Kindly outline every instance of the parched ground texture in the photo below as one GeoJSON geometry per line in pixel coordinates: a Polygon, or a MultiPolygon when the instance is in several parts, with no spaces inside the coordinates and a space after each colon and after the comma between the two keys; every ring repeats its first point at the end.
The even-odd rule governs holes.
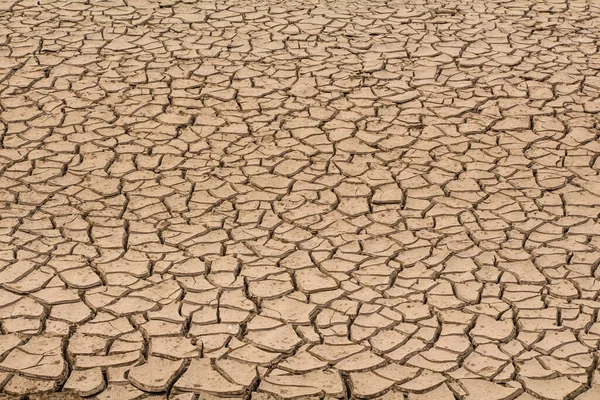
{"type": "Polygon", "coordinates": [[[232,1],[223,2],[128,0],[1,0],[0,9],[0,389],[9,396],[58,398],[53,392],[102,400],[169,399],[183,400],[250,399],[571,400],[599,400],[600,286],[600,2],[593,0],[232,1]]]}

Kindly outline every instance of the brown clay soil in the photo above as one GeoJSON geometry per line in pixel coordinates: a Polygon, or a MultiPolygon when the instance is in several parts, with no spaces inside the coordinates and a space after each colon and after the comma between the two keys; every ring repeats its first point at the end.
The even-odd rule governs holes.
{"type": "Polygon", "coordinates": [[[291,0],[287,1],[103,0],[0,0],[0,391],[14,399],[183,400],[236,399],[599,400],[600,284],[600,2],[593,0],[291,0]]]}

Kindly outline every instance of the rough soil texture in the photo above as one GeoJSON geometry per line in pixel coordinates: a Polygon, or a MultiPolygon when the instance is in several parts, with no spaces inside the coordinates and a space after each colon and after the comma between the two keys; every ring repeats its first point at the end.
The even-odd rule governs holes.
{"type": "Polygon", "coordinates": [[[0,390],[8,396],[41,400],[87,397],[103,400],[167,399],[196,400],[234,399],[587,400],[599,400],[600,284],[600,2],[593,0],[218,1],[168,0],[1,0],[0,13],[0,390]]]}

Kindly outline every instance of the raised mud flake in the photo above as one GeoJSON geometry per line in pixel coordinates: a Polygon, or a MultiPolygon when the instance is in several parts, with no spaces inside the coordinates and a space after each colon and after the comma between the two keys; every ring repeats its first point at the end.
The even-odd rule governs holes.
{"type": "Polygon", "coordinates": [[[195,358],[200,354],[201,346],[192,344],[190,339],[181,337],[165,336],[161,336],[159,337],[154,337],[150,340],[149,349],[149,354],[156,356],[171,359],[176,359],[195,358]]]}
{"type": "Polygon", "coordinates": [[[499,265],[500,268],[514,275],[517,279],[519,283],[530,284],[545,284],[548,280],[539,271],[531,261],[527,260],[525,261],[505,262],[501,262],[499,265]]]}
{"type": "Polygon", "coordinates": [[[204,392],[211,394],[231,395],[242,394],[246,388],[242,385],[232,382],[227,379],[212,366],[210,359],[193,359],[185,372],[174,384],[174,388],[181,391],[204,392]]]}
{"type": "MultiPolygon", "coordinates": [[[[29,397],[32,400],[82,400],[82,398],[75,394],[64,391],[60,392],[40,394],[34,394],[29,397]]],[[[5,399],[8,400],[10,399],[5,399]]]]}
{"type": "Polygon", "coordinates": [[[219,359],[215,361],[215,367],[225,376],[230,380],[246,387],[250,387],[255,382],[258,377],[258,374],[256,366],[238,361],[225,359],[219,359]]]}
{"type": "Polygon", "coordinates": [[[157,357],[150,357],[147,362],[141,365],[133,367],[130,371],[128,377],[131,383],[139,389],[150,392],[162,392],[167,390],[183,369],[184,365],[182,360],[175,361],[157,357]]]}
{"type": "Polygon", "coordinates": [[[64,271],[59,274],[61,278],[68,286],[79,289],[86,289],[98,286],[102,284],[101,280],[98,276],[90,267],[84,267],[75,269],[64,271]]]}
{"type": "Polygon", "coordinates": [[[404,194],[398,186],[394,184],[386,185],[377,188],[375,192],[372,199],[373,204],[398,204],[403,202],[404,198],[404,194]]]}
{"type": "Polygon", "coordinates": [[[44,113],[35,107],[29,106],[23,106],[4,111],[0,115],[0,119],[7,122],[14,122],[29,121],[44,113]]]}
{"type": "Polygon", "coordinates": [[[280,358],[281,354],[270,351],[266,351],[252,345],[248,344],[237,348],[232,351],[228,353],[228,357],[233,359],[251,364],[254,364],[262,366],[268,366],[280,358]]]}
{"type": "Polygon", "coordinates": [[[338,287],[338,283],[334,279],[320,271],[318,268],[309,268],[296,271],[295,274],[295,278],[300,290],[304,291],[307,293],[313,293],[321,291],[332,290],[336,289],[338,287]]]}
{"type": "Polygon", "coordinates": [[[115,383],[108,383],[107,388],[95,397],[99,400],[111,400],[115,399],[126,400],[135,400],[140,398],[145,393],[129,384],[115,383]]]}
{"type": "Polygon", "coordinates": [[[399,311],[404,317],[404,320],[408,322],[416,322],[430,317],[431,313],[430,309],[427,305],[419,303],[413,302],[403,302],[395,307],[395,310],[399,311]]]}
{"type": "Polygon", "coordinates": [[[16,375],[12,377],[2,374],[0,378],[4,384],[8,379],[8,383],[4,386],[3,391],[8,394],[18,396],[45,393],[50,393],[56,390],[57,386],[55,381],[34,379],[19,375],[16,375]]]}
{"type": "Polygon", "coordinates": [[[359,353],[364,350],[364,347],[359,345],[353,344],[342,344],[338,345],[332,344],[320,344],[311,348],[309,352],[318,358],[328,362],[335,363],[355,354],[359,353]]]}
{"type": "Polygon", "coordinates": [[[79,302],[77,303],[60,304],[52,307],[50,314],[50,318],[55,319],[62,320],[66,322],[74,324],[76,323],[80,323],[91,318],[93,314],[89,307],[83,302],[79,302]]]}
{"type": "Polygon", "coordinates": [[[322,394],[336,398],[340,398],[345,394],[345,390],[342,379],[338,373],[332,370],[326,371],[315,371],[300,375],[292,374],[271,374],[261,380],[258,390],[274,394],[286,398],[293,398],[299,396],[311,396],[322,394]]]}
{"type": "Polygon", "coordinates": [[[118,300],[114,303],[110,305],[103,307],[108,311],[116,315],[125,316],[149,311],[157,308],[156,303],[144,299],[131,296],[129,296],[118,300]]]}
{"type": "Polygon", "coordinates": [[[286,371],[293,373],[310,372],[308,371],[319,370],[325,368],[328,364],[328,362],[320,360],[306,351],[298,351],[296,354],[283,360],[279,365],[280,368],[286,371]]]}
{"type": "Polygon", "coordinates": [[[5,356],[15,348],[24,342],[18,335],[13,333],[14,334],[6,334],[0,336],[0,354],[3,358],[5,356]]]}
{"type": "Polygon", "coordinates": [[[261,303],[262,315],[282,320],[288,323],[306,325],[310,324],[311,316],[316,309],[315,304],[306,303],[287,296],[284,296],[279,298],[270,300],[263,300],[261,303]]]}
{"type": "Polygon", "coordinates": [[[399,384],[406,382],[416,377],[420,369],[411,367],[405,366],[395,363],[391,363],[381,367],[374,370],[375,373],[380,376],[393,381],[399,384]]]}
{"type": "Polygon", "coordinates": [[[181,335],[184,327],[183,324],[157,320],[152,320],[147,322],[140,325],[140,329],[146,336],[151,337],[166,336],[177,335],[181,335]]]}
{"type": "Polygon", "coordinates": [[[386,354],[386,358],[390,359],[397,362],[404,362],[414,355],[426,349],[427,345],[422,339],[412,338],[406,342],[396,349],[386,354]]]}
{"type": "Polygon", "coordinates": [[[484,380],[468,379],[460,380],[460,385],[464,388],[465,394],[465,399],[472,399],[487,398],[491,400],[506,400],[513,399],[523,391],[519,384],[511,381],[512,385],[500,385],[496,383],[484,380]]]}
{"type": "Polygon", "coordinates": [[[591,400],[597,398],[600,394],[600,387],[596,385],[593,385],[588,391],[584,393],[577,397],[578,400],[591,400]]]}
{"type": "Polygon", "coordinates": [[[454,400],[455,397],[451,390],[445,385],[440,385],[440,386],[430,391],[423,393],[409,393],[408,398],[410,400],[454,400]]]}
{"type": "Polygon", "coordinates": [[[119,367],[127,365],[131,365],[139,361],[142,357],[141,351],[137,350],[129,351],[116,354],[102,355],[78,355],[75,359],[75,364],[81,368],[88,368],[101,367],[106,368],[115,367],[119,367]]]}
{"type": "Polygon", "coordinates": [[[283,326],[263,331],[259,330],[255,331],[251,331],[245,336],[249,341],[258,347],[267,350],[277,352],[291,352],[295,347],[299,345],[302,341],[290,325],[283,325],[283,326]]]}
{"type": "Polygon", "coordinates": [[[62,379],[65,375],[67,371],[67,365],[62,355],[62,340],[57,337],[51,338],[38,336],[32,338],[26,343],[12,350],[0,364],[0,368],[9,371],[21,373],[26,376],[38,379],[44,379],[57,381],[62,379]]]}
{"type": "Polygon", "coordinates": [[[369,342],[372,348],[377,351],[382,353],[386,353],[390,351],[394,350],[405,343],[409,339],[405,334],[398,332],[394,330],[383,330],[369,338],[369,342]]]}
{"type": "Polygon", "coordinates": [[[72,303],[80,301],[80,299],[77,290],[72,289],[68,289],[60,287],[48,287],[31,294],[31,297],[43,303],[53,305],[61,304],[72,303]]]}
{"type": "Polygon", "coordinates": [[[255,281],[251,281],[248,286],[248,288],[250,295],[262,298],[268,299],[277,298],[289,293],[294,290],[293,284],[289,280],[271,279],[264,279],[266,280],[255,281]]]}
{"type": "Polygon", "coordinates": [[[355,372],[350,374],[350,380],[352,389],[352,393],[361,398],[370,398],[382,394],[396,383],[395,382],[377,375],[372,372],[355,372]]]}
{"type": "Polygon", "coordinates": [[[384,359],[368,351],[350,356],[339,362],[335,364],[336,369],[343,372],[362,371],[366,370],[370,370],[385,363],[384,359]]]}
{"type": "Polygon", "coordinates": [[[534,395],[552,400],[560,400],[571,397],[584,391],[585,390],[583,384],[571,380],[566,377],[557,377],[559,378],[543,379],[537,379],[523,378],[524,387],[526,391],[534,395]]]}
{"type": "Polygon", "coordinates": [[[488,340],[493,340],[504,341],[510,338],[514,334],[515,330],[512,320],[501,320],[499,321],[486,315],[478,316],[474,327],[470,333],[474,338],[479,336],[488,340]]]}
{"type": "Polygon", "coordinates": [[[63,388],[64,391],[73,393],[80,396],[92,396],[104,390],[105,386],[105,381],[100,368],[91,368],[93,369],[79,370],[73,370],[63,388]]]}
{"type": "Polygon", "coordinates": [[[399,385],[399,388],[408,392],[417,394],[427,392],[439,386],[448,379],[445,376],[439,373],[433,372],[426,370],[422,370],[422,372],[416,377],[411,380],[399,385]]]}

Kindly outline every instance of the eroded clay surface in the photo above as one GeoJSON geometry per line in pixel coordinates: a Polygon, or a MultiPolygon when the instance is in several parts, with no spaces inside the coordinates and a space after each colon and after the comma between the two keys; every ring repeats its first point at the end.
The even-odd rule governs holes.
{"type": "Polygon", "coordinates": [[[532,400],[600,399],[598,379],[600,215],[600,4],[594,0],[219,1],[169,0],[4,0],[0,4],[0,388],[6,396],[44,398],[53,392],[105,400],[291,399],[532,400]]]}

